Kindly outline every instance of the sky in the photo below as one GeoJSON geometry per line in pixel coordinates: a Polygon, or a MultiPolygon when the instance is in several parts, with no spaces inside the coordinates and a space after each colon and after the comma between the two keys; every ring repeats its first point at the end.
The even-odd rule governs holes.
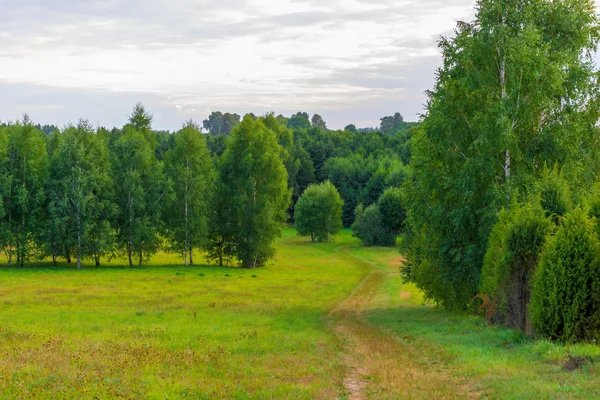
{"type": "Polygon", "coordinates": [[[298,111],[321,114],[331,129],[339,129],[351,123],[361,127],[378,126],[380,117],[400,112],[408,122],[418,120],[425,101],[424,91],[433,88],[435,70],[442,61],[435,41],[442,35],[450,35],[458,20],[471,20],[474,14],[474,0],[60,0],[0,0],[0,121],[15,121],[25,112],[37,123],[63,126],[82,117],[94,124],[110,127],[123,125],[136,102],[141,101],[154,116],[154,129],[177,130],[189,117],[201,123],[212,111],[263,114],[270,111],[288,116],[298,111]]]}

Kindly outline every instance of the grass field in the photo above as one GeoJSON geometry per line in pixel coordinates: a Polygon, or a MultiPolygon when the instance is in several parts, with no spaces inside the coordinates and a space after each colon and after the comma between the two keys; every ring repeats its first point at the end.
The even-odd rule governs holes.
{"type": "Polygon", "coordinates": [[[600,358],[600,350],[594,345],[562,346],[544,341],[530,341],[514,331],[487,326],[482,318],[450,314],[424,304],[419,291],[402,283],[397,273],[400,257],[395,249],[360,248],[346,230],[334,243],[313,244],[288,229],[277,243],[278,258],[267,267],[253,270],[204,266],[183,268],[176,256],[158,255],[149,267],[138,269],[121,268],[118,261],[105,268],[48,267],[0,269],[0,397],[5,398],[304,398],[308,399],[351,398],[596,398],[600,396],[600,372],[592,360],[600,358]],[[562,369],[569,355],[589,357],[591,361],[571,373],[562,369]]]}

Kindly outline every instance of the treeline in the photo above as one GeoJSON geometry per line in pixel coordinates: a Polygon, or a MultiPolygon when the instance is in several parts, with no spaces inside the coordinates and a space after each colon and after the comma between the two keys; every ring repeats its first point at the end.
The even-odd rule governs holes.
{"type": "Polygon", "coordinates": [[[409,141],[414,123],[405,123],[401,117],[389,117],[397,124],[369,132],[328,130],[321,116],[298,113],[289,118],[270,114],[263,116],[213,113],[203,124],[209,135],[204,134],[198,125],[189,120],[177,133],[152,130],[152,116],[138,103],[123,128],[94,128],[85,120],[59,131],[56,127],[35,125],[25,116],[21,122],[0,124],[0,242],[9,266],[51,257],[54,263],[61,259],[81,265],[83,259],[92,260],[98,267],[103,259],[126,256],[130,266],[143,264],[159,250],[181,254],[184,265],[194,264],[194,250],[203,249],[209,260],[220,264],[235,263],[246,268],[263,265],[274,253],[272,243],[286,222],[293,219],[294,205],[309,185],[329,180],[337,187],[344,200],[344,223],[348,226],[353,223],[355,207],[361,203],[368,205],[376,201],[387,187],[400,185],[407,174],[405,165],[410,159],[409,141]]]}
{"type": "Polygon", "coordinates": [[[600,155],[598,122],[600,115],[600,95],[593,55],[600,37],[600,28],[594,4],[590,1],[551,2],[542,0],[505,2],[485,0],[478,2],[475,21],[459,23],[453,38],[443,38],[439,44],[443,57],[443,66],[438,72],[434,89],[429,94],[426,117],[412,138],[411,174],[404,187],[408,212],[402,249],[409,262],[402,271],[406,280],[413,282],[430,298],[446,308],[464,309],[478,305],[482,298],[490,322],[500,323],[545,337],[570,341],[600,339],[600,245],[598,181],[600,155]]]}

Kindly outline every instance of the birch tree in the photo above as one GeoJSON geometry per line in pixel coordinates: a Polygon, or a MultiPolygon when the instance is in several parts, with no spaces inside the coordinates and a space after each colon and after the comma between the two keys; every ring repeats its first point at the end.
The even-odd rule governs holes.
{"type": "Polygon", "coordinates": [[[434,89],[430,93],[422,128],[413,137],[413,177],[408,184],[408,232],[405,251],[409,261],[405,276],[422,288],[427,296],[449,307],[465,307],[476,292],[489,236],[499,208],[526,191],[540,175],[544,165],[561,164],[571,180],[581,179],[581,171],[596,151],[594,125],[598,118],[598,87],[592,57],[598,41],[598,22],[593,1],[586,0],[560,1],[532,0],[479,0],[474,21],[458,23],[454,37],[441,39],[439,43],[444,65],[439,69],[434,89]]]}
{"type": "Polygon", "coordinates": [[[112,177],[114,182],[116,203],[118,207],[117,221],[118,233],[116,240],[122,251],[126,253],[130,267],[134,266],[134,257],[137,257],[137,264],[142,265],[144,261],[144,253],[148,257],[157,251],[159,246],[158,234],[163,231],[162,212],[164,208],[163,202],[170,197],[170,188],[164,178],[163,165],[155,157],[156,141],[150,129],[151,117],[139,103],[130,117],[130,122],[123,130],[112,146],[111,153],[112,177]]]}
{"type": "Polygon", "coordinates": [[[206,144],[206,139],[200,131],[199,126],[189,120],[178,133],[174,135],[175,144],[173,149],[168,151],[165,156],[165,167],[166,177],[171,180],[173,187],[174,199],[171,203],[166,214],[166,225],[168,230],[171,248],[183,255],[185,266],[194,264],[193,251],[204,244],[207,234],[207,227],[214,184],[215,176],[214,166],[206,144]]]}
{"type": "Polygon", "coordinates": [[[220,258],[221,262],[223,257],[234,256],[242,267],[251,268],[261,266],[274,256],[273,240],[280,234],[287,216],[286,212],[291,194],[287,184],[287,174],[281,158],[282,150],[277,140],[277,135],[265,125],[261,119],[255,120],[248,116],[232,132],[228,140],[226,149],[219,161],[218,173],[219,179],[215,202],[218,206],[211,226],[209,254],[220,258]]]}
{"type": "Polygon", "coordinates": [[[111,236],[110,219],[114,206],[110,199],[112,193],[109,173],[110,169],[107,147],[104,141],[96,135],[92,126],[85,120],[81,120],[78,125],[66,128],[57,150],[52,158],[53,196],[50,202],[51,229],[56,230],[62,244],[66,250],[67,258],[74,252],[77,268],[81,268],[82,258],[90,256],[94,258],[95,264],[99,265],[104,246],[98,245],[111,236]]]}
{"type": "Polygon", "coordinates": [[[5,212],[4,229],[6,235],[4,241],[5,250],[9,267],[16,256],[16,263],[21,266],[30,259],[40,241],[40,225],[43,213],[43,207],[45,198],[44,183],[48,170],[48,157],[46,151],[46,140],[44,134],[33,125],[28,116],[25,115],[22,121],[8,126],[8,137],[3,175],[4,181],[3,203],[5,212]]]}

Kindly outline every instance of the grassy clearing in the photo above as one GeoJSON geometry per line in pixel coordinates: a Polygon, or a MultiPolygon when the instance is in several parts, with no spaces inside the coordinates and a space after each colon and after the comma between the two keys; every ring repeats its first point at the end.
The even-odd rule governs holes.
{"type": "Polygon", "coordinates": [[[184,268],[174,255],[158,255],[151,266],[139,269],[119,268],[120,260],[105,268],[48,267],[48,263],[25,269],[0,268],[0,397],[7,398],[187,398],[425,398],[596,398],[600,396],[600,371],[593,361],[572,372],[562,370],[569,355],[600,360],[600,348],[592,345],[563,346],[544,341],[530,341],[515,331],[487,326],[482,318],[448,313],[424,304],[420,292],[410,285],[403,285],[397,272],[400,258],[395,249],[359,248],[347,230],[331,244],[313,244],[288,229],[277,243],[279,256],[269,267],[253,270],[205,266],[184,268]]]}
{"type": "Polygon", "coordinates": [[[153,261],[153,265],[143,269],[109,268],[76,270],[64,267],[54,268],[0,269],[0,353],[0,393],[8,397],[75,397],[79,392],[91,397],[123,397],[260,398],[330,398],[338,396],[342,390],[343,367],[338,339],[327,327],[328,311],[348,294],[365,273],[360,267],[336,256],[339,245],[350,241],[348,233],[335,244],[311,244],[288,230],[278,244],[279,257],[272,265],[256,270],[208,267],[161,267],[180,262],[175,256],[161,255],[153,261]]]}

